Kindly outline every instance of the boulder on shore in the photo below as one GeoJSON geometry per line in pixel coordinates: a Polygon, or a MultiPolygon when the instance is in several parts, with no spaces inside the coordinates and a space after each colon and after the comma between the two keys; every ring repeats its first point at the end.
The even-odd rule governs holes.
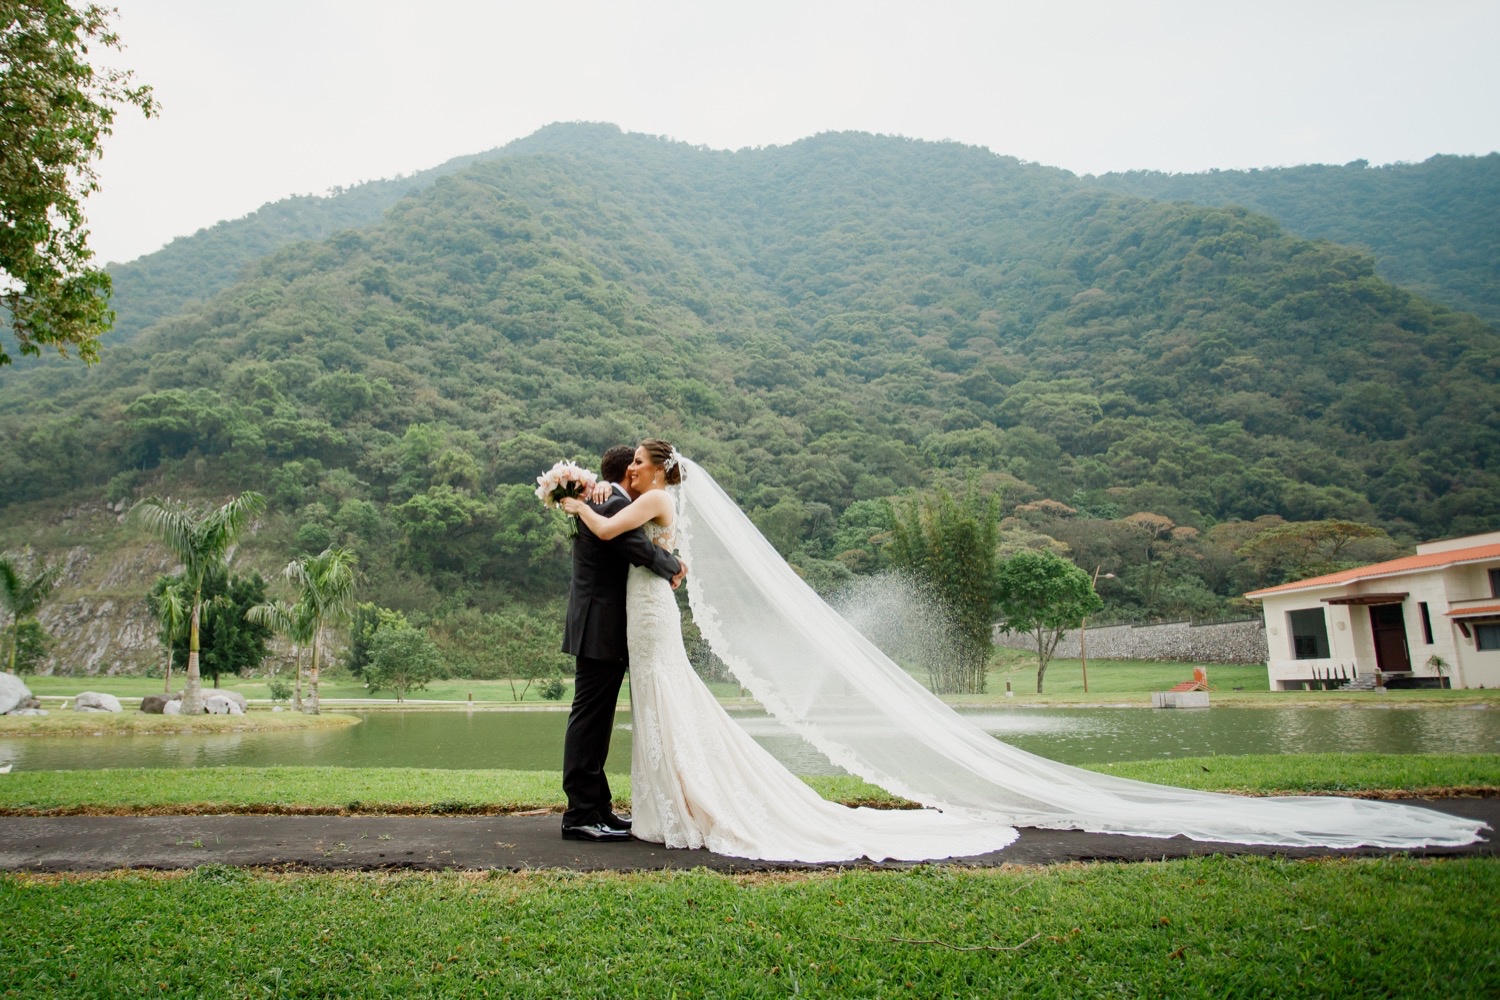
{"type": "Polygon", "coordinates": [[[15,709],[32,696],[28,687],[14,674],[0,672],[0,714],[6,714],[15,709]]]}
{"type": "Polygon", "coordinates": [[[176,698],[165,703],[162,707],[162,714],[167,715],[181,715],[181,698],[176,698]]]}
{"type": "Polygon", "coordinates": [[[208,714],[229,715],[244,715],[244,710],[237,702],[221,693],[217,693],[207,697],[204,702],[205,710],[208,714]]]}
{"type": "Polygon", "coordinates": [[[224,689],[225,690],[215,690],[209,693],[206,697],[220,696],[228,699],[239,707],[240,712],[231,714],[241,714],[248,710],[248,701],[242,694],[236,691],[224,689]]]}
{"type": "Polygon", "coordinates": [[[86,691],[76,696],[73,707],[74,711],[91,711],[117,713],[122,710],[121,704],[118,698],[112,695],[105,693],[86,691]]]}
{"type": "Polygon", "coordinates": [[[169,701],[180,700],[181,693],[160,693],[145,696],[142,698],[139,711],[150,714],[163,714],[164,707],[169,701]]]}

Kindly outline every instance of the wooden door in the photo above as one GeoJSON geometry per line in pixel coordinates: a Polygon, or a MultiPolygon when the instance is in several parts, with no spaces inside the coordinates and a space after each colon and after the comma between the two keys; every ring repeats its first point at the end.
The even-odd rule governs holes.
{"type": "Polygon", "coordinates": [[[1401,604],[1370,605],[1369,611],[1376,656],[1377,671],[1385,672],[1411,672],[1411,666],[1404,619],[1401,604]]]}

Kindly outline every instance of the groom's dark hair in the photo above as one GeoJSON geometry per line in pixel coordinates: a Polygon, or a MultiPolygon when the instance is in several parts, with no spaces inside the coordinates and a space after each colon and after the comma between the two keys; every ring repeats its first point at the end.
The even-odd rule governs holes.
{"type": "Polygon", "coordinates": [[[601,461],[601,476],[605,482],[618,483],[623,482],[627,470],[634,459],[635,448],[628,445],[620,445],[609,448],[603,455],[601,461]]]}

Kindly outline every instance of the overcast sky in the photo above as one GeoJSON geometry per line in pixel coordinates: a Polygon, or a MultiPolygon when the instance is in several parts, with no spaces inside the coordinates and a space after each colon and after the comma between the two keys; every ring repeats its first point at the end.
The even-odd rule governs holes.
{"type": "Polygon", "coordinates": [[[491,149],[556,121],[590,120],[719,149],[784,144],[826,130],[856,130],[962,142],[1083,174],[1139,168],[1179,171],[1318,163],[1419,161],[1437,153],[1482,154],[1500,149],[1500,75],[1494,71],[1500,12],[1497,0],[1117,0],[738,0],[572,0],[103,0],[116,4],[124,52],[93,53],[99,63],[128,68],[154,87],[163,109],[155,121],[122,111],[100,167],[103,190],[87,202],[94,248],[102,262],[129,260],[218,221],[238,217],[279,198],[417,171],[459,155],[491,149]]]}

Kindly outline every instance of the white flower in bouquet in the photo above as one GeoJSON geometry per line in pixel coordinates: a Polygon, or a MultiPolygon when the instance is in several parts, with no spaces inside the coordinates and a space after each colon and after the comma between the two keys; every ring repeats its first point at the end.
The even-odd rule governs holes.
{"type": "Polygon", "coordinates": [[[560,461],[537,478],[536,496],[549,508],[557,508],[564,497],[588,497],[598,481],[595,474],[571,461],[560,461]]]}

